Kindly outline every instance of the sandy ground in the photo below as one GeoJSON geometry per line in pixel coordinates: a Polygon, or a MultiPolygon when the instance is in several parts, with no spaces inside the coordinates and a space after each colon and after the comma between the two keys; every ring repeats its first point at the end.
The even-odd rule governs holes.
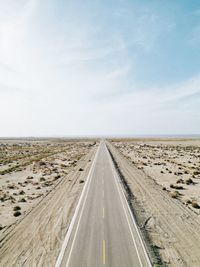
{"type": "Polygon", "coordinates": [[[0,250],[1,266],[54,266],[62,242],[72,216],[79,196],[84,184],[95,151],[97,146],[94,141],[51,141],[2,141],[0,145],[1,157],[0,193],[1,197],[0,208],[1,227],[0,236],[0,250]]]}
{"type": "Polygon", "coordinates": [[[131,140],[123,142],[116,142],[115,145],[136,167],[142,170],[159,184],[172,196],[176,197],[199,214],[200,212],[198,205],[195,206],[194,203],[200,204],[200,140],[166,140],[146,141],[142,140],[130,141],[131,140]]]}
{"type": "Polygon", "coordinates": [[[133,195],[132,201],[138,222],[142,230],[150,241],[151,249],[154,253],[154,262],[161,266],[199,266],[200,260],[200,224],[199,211],[200,197],[199,193],[200,187],[199,183],[200,175],[200,140],[146,140],[138,139],[136,140],[112,140],[111,150],[118,163],[123,175],[127,181],[133,195]],[[162,259],[162,264],[156,259],[155,255],[159,255],[162,259]]]}

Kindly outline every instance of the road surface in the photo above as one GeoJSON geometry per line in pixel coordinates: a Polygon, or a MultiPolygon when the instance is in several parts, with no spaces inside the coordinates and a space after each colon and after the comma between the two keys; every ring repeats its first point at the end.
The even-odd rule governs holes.
{"type": "Polygon", "coordinates": [[[101,141],[88,177],[81,196],[73,219],[64,242],[59,256],[56,263],[56,267],[141,267],[151,266],[150,262],[141,239],[136,225],[129,208],[117,173],[104,141],[101,141]]]}

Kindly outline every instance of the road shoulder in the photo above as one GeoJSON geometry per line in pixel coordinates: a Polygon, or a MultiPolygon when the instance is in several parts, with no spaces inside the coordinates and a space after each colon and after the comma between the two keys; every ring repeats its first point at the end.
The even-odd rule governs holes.
{"type": "Polygon", "coordinates": [[[132,205],[136,219],[145,240],[154,262],[154,265],[158,264],[158,266],[197,266],[200,261],[200,257],[198,252],[200,247],[200,236],[197,230],[200,226],[199,217],[190,210],[183,207],[181,203],[169,197],[154,180],[147,176],[141,171],[136,168],[120,153],[113,146],[109,144],[109,147],[122,175],[125,179],[126,184],[130,190],[127,195],[130,204],[132,205]]]}

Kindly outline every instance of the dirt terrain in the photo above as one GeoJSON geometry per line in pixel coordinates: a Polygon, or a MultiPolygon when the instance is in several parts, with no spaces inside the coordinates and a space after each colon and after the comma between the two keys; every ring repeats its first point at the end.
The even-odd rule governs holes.
{"type": "Polygon", "coordinates": [[[1,161],[0,165],[0,216],[1,220],[0,243],[0,250],[1,266],[54,266],[57,257],[72,216],[90,167],[97,145],[95,141],[87,140],[53,140],[18,140],[2,140],[0,144],[1,161]]]}
{"type": "Polygon", "coordinates": [[[200,224],[199,211],[200,197],[199,193],[200,187],[200,140],[144,140],[140,139],[130,140],[116,140],[112,139],[109,146],[121,172],[132,192],[132,196],[128,196],[133,205],[136,218],[145,238],[150,242],[150,249],[154,258],[154,263],[160,266],[199,266],[200,260],[200,224]],[[162,262],[159,260],[161,256],[162,262]]]}
{"type": "Polygon", "coordinates": [[[183,141],[179,140],[147,141],[139,141],[117,142],[115,145],[137,168],[142,170],[159,184],[162,185],[162,189],[167,191],[171,196],[180,200],[199,214],[200,194],[200,140],[187,140],[183,141]]]}

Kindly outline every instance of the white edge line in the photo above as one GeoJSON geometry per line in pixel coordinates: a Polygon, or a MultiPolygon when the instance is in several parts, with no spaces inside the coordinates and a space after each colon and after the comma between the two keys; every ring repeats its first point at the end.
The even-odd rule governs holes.
{"type": "Polygon", "coordinates": [[[85,206],[85,205],[89,191],[91,182],[91,178],[90,180],[87,188],[87,192],[86,190],[84,201],[81,209],[80,214],[77,225],[73,239],[70,249],[66,265],[66,267],[70,266],[69,265],[71,256],[75,242],[76,238],[79,228],[83,213],[85,206]]]}
{"type": "MultiPolygon", "coordinates": [[[[110,155],[107,148],[107,150],[109,157],[112,168],[112,170],[116,179],[116,176],[119,183],[118,184],[115,178],[117,185],[119,191],[119,185],[122,193],[127,207],[131,218],[135,227],[137,233],[141,244],[145,255],[146,257],[147,262],[150,267],[152,267],[152,265],[148,255],[145,247],[142,240],[141,235],[139,231],[131,210],[128,203],[124,193],[124,191],[120,182],[119,175],[117,173],[110,155]]],[[[139,254],[134,237],[133,238],[132,228],[131,230],[130,225],[128,221],[129,227],[131,232],[138,256],[141,265],[142,267],[141,260],[139,254]]],[[[121,197],[120,190],[119,192],[120,196],[123,206],[124,207],[124,205],[121,197]]],[[[124,209],[127,216],[127,214],[125,208],[124,209]]],[[[126,216],[127,220],[129,219],[126,216]]]]}
{"type": "Polygon", "coordinates": [[[55,267],[60,267],[60,266],[62,262],[65,251],[68,244],[69,240],[71,234],[77,217],[81,204],[83,198],[88,184],[89,182],[90,179],[91,181],[92,172],[94,169],[94,165],[95,165],[98,154],[99,154],[100,144],[94,158],[93,162],[87,177],[86,182],[83,189],[79,200],[74,214],[72,219],[68,230],[64,240],[58,257],[56,261],[55,267]]]}

